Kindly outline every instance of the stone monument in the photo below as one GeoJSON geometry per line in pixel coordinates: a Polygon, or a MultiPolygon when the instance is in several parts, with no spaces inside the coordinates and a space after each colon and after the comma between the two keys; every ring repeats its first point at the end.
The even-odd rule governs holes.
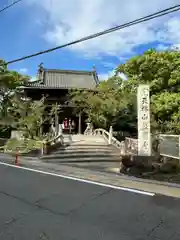
{"type": "Polygon", "coordinates": [[[151,139],[150,120],[150,96],[149,91],[150,93],[149,86],[150,85],[144,84],[140,84],[138,87],[137,97],[138,117],[138,155],[141,156],[151,156],[151,139]]]}

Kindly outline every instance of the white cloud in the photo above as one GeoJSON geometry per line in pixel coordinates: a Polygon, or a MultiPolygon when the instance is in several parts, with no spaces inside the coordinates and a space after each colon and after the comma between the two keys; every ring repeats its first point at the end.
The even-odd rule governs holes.
{"type": "MultiPolygon", "coordinates": [[[[47,16],[48,14],[48,23],[46,28],[46,32],[44,32],[44,38],[53,45],[60,45],[108,28],[117,25],[122,24],[135,19],[174,5],[179,3],[179,0],[143,0],[130,0],[122,1],[116,0],[112,1],[106,0],[44,0],[34,1],[36,0],[29,0],[29,3],[34,4],[34,6],[40,7],[41,15],[40,13],[41,22],[46,22],[47,16]]],[[[68,49],[81,53],[85,56],[89,57],[101,54],[101,53],[110,55],[123,56],[123,55],[133,53],[134,48],[142,44],[148,44],[157,41],[167,44],[174,45],[180,43],[180,17],[178,14],[174,14],[131,27],[122,30],[117,32],[78,44],[72,46],[68,49]]]]}
{"type": "Polygon", "coordinates": [[[123,73],[119,73],[118,76],[122,78],[121,79],[125,80],[123,81],[128,80],[128,77],[123,73]]]}
{"type": "Polygon", "coordinates": [[[158,44],[156,48],[157,50],[162,51],[166,51],[169,47],[169,46],[162,44],[158,44]]]}
{"type": "MultiPolygon", "coordinates": [[[[115,75],[115,70],[111,71],[106,72],[108,73],[102,73],[98,75],[100,81],[105,80],[109,80],[107,79],[115,75]]],[[[118,73],[118,76],[122,78],[122,80],[127,80],[128,79],[126,75],[123,73],[118,73]]]]}
{"type": "Polygon", "coordinates": [[[31,82],[32,80],[32,82],[37,80],[37,77],[36,76],[32,76],[30,80],[31,82]]]}
{"type": "Polygon", "coordinates": [[[107,80],[108,80],[108,78],[113,76],[113,72],[111,71],[110,71],[106,73],[102,73],[98,74],[98,77],[100,81],[107,80]]]}
{"type": "Polygon", "coordinates": [[[114,69],[116,66],[117,65],[113,62],[109,62],[105,61],[107,62],[102,62],[102,63],[104,67],[114,69]]]}
{"type": "Polygon", "coordinates": [[[26,68],[21,68],[19,71],[22,73],[27,73],[28,71],[28,69],[26,68]]]}
{"type": "Polygon", "coordinates": [[[173,46],[172,44],[172,49],[177,50],[179,51],[180,49],[180,44],[174,44],[173,46]]]}

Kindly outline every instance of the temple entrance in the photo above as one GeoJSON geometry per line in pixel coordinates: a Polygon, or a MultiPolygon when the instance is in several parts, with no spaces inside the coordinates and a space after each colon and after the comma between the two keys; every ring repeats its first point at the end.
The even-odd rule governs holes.
{"type": "Polygon", "coordinates": [[[32,101],[40,100],[43,97],[45,97],[46,113],[49,113],[51,108],[53,104],[59,105],[58,113],[50,119],[46,119],[45,114],[43,119],[43,125],[39,132],[42,134],[49,134],[55,135],[59,134],[60,127],[62,126],[64,132],[71,132],[75,134],[83,134],[86,128],[86,117],[82,114],[78,114],[73,110],[77,107],[71,101],[71,95],[68,93],[73,89],[82,89],[89,91],[93,91],[99,83],[98,77],[95,68],[90,71],[64,70],[50,69],[44,68],[40,63],[37,76],[37,81],[29,82],[23,87],[26,97],[32,99],[32,101]],[[83,85],[81,84],[83,78],[83,85]]]}
{"type": "Polygon", "coordinates": [[[64,109],[64,111],[59,114],[59,124],[61,125],[61,129],[62,129],[64,134],[81,134],[85,131],[86,125],[85,121],[86,119],[84,115],[85,114],[75,114],[73,110],[74,109],[67,108],[69,109],[64,109]]]}
{"type": "MultiPolygon", "coordinates": [[[[85,118],[84,114],[77,114],[75,113],[73,108],[68,107],[64,107],[56,114],[58,115],[51,117],[53,118],[45,121],[44,119],[42,131],[45,134],[51,133],[55,135],[59,134],[61,132],[64,134],[83,134],[86,128],[86,116],[85,118]]],[[[50,107],[49,106],[46,110],[46,111],[50,111],[50,107]]]]}
{"type": "Polygon", "coordinates": [[[72,117],[66,117],[60,121],[61,128],[64,134],[77,134],[78,132],[78,118],[76,117],[70,116],[72,117]]]}

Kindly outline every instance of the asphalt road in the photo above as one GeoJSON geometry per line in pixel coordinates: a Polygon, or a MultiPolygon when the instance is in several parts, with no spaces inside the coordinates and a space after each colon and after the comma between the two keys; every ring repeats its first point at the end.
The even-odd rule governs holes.
{"type": "Polygon", "coordinates": [[[52,176],[23,170],[0,165],[0,239],[10,240],[32,240],[36,239],[49,240],[117,240],[180,240],[180,200],[178,199],[165,197],[160,195],[150,196],[119,190],[52,176]]]}

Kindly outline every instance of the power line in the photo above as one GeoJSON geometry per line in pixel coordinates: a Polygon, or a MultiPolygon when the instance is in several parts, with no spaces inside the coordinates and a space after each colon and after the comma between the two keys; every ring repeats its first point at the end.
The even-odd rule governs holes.
{"type": "Polygon", "coordinates": [[[14,1],[10,4],[1,9],[0,8],[0,13],[1,13],[10,8],[16,4],[22,1],[23,0],[17,0],[15,1],[14,1]]]}
{"type": "Polygon", "coordinates": [[[98,37],[103,35],[108,34],[112,32],[126,28],[137,24],[141,23],[157,18],[161,17],[166,15],[180,10],[180,5],[176,5],[176,6],[171,7],[157,12],[144,17],[142,17],[133,21],[105,30],[88,36],[82,38],[65,44],[49,49],[42,51],[29,55],[19,58],[6,62],[6,64],[11,64],[17,62],[34,57],[47,53],[63,48],[76,44],[82,42],[98,37]]]}

